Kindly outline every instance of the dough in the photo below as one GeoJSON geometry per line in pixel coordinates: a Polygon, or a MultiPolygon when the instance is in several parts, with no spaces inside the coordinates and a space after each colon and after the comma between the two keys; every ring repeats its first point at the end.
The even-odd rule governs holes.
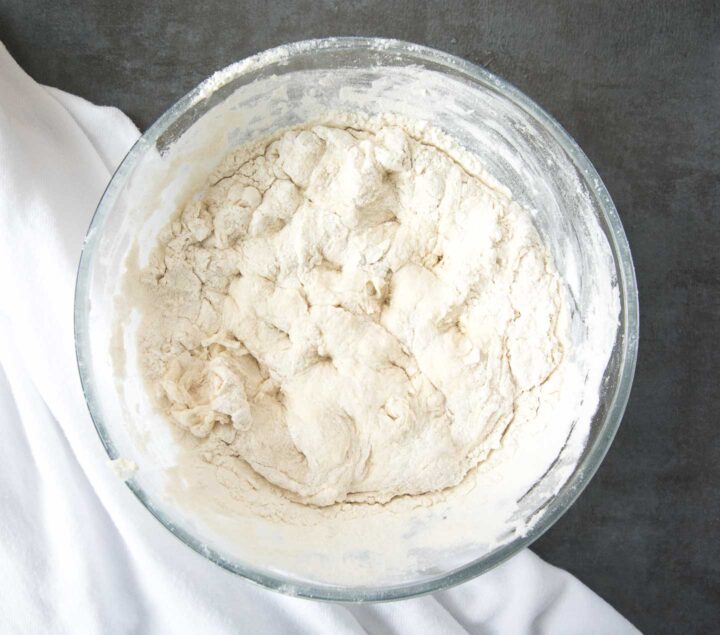
{"type": "Polygon", "coordinates": [[[207,185],[159,235],[158,246],[141,278],[147,292],[139,338],[142,369],[153,398],[170,422],[197,438],[197,451],[218,465],[234,456],[293,502],[321,508],[341,503],[385,503],[398,496],[420,496],[456,486],[494,451],[521,417],[525,424],[547,398],[542,387],[563,363],[565,340],[561,317],[565,309],[562,283],[527,213],[504,191],[430,143],[431,136],[391,120],[349,115],[331,122],[291,129],[233,152],[215,172],[207,185]]]}

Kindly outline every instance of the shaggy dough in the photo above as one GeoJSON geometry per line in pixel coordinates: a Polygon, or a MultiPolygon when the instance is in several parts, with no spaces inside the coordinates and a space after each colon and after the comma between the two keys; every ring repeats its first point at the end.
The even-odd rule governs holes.
{"type": "Polygon", "coordinates": [[[560,325],[564,306],[561,282],[527,213],[499,188],[474,175],[416,131],[387,120],[371,123],[357,115],[341,121],[292,129],[233,152],[214,173],[206,190],[191,201],[164,231],[142,279],[148,293],[139,338],[143,371],[157,404],[173,423],[194,435],[209,462],[236,456],[291,501],[321,507],[341,502],[383,503],[402,495],[416,496],[456,486],[500,444],[517,417],[530,420],[543,398],[543,385],[563,362],[564,336],[560,325]]]}

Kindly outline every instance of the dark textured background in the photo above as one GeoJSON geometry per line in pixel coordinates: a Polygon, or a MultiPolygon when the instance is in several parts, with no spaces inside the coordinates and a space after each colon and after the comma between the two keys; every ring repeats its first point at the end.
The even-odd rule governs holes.
{"type": "Polygon", "coordinates": [[[647,633],[712,633],[720,629],[720,438],[718,434],[720,311],[720,6],[717,2],[548,1],[474,2],[222,2],[217,0],[139,3],[98,0],[84,2],[0,0],[0,38],[19,62],[36,80],[124,110],[143,130],[172,103],[212,71],[266,48],[294,40],[332,35],[373,35],[405,39],[443,49],[485,66],[515,84],[554,115],[576,139],[600,172],[618,207],[636,262],[641,302],[641,345],[635,384],[623,424],[603,466],[580,500],[534,548],[546,559],[573,572],[647,633]]]}

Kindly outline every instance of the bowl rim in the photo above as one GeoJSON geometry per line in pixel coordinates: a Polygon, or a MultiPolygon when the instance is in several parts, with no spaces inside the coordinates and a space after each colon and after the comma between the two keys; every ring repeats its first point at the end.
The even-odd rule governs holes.
{"type": "Polygon", "coordinates": [[[127,179],[147,149],[153,146],[175,121],[195,105],[241,75],[288,58],[321,50],[363,50],[387,53],[431,63],[485,85],[489,84],[538,120],[568,155],[597,202],[609,231],[607,235],[617,269],[622,309],[619,325],[621,346],[618,381],[598,435],[556,497],[551,500],[546,510],[527,533],[450,572],[428,580],[381,587],[327,585],[296,580],[292,577],[263,571],[229,560],[165,517],[138,485],[126,480],[128,487],[153,516],[181,541],[204,557],[253,583],[293,596],[326,601],[359,603],[406,599],[449,588],[483,574],[508,559],[543,535],[572,505],[596,473],[614,438],[628,402],[637,360],[639,329],[638,289],[630,248],[617,211],[609,193],[593,165],[575,141],[553,117],[516,87],[482,67],[454,55],[425,46],[394,39],[366,37],[332,37],[294,42],[261,52],[221,69],[202,82],[175,103],[137,140],[113,174],[97,206],[84,241],[77,272],[74,303],[74,328],[76,357],[84,396],[97,433],[110,459],[117,459],[119,455],[101,417],[93,378],[87,370],[90,366],[90,352],[87,301],[91,276],[90,264],[97,245],[99,229],[110,212],[127,179]]]}

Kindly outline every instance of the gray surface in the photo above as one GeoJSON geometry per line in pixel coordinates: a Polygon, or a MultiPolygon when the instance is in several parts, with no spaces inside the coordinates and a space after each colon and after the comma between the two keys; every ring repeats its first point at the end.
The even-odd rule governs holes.
{"type": "Polygon", "coordinates": [[[98,0],[82,3],[0,0],[0,37],[22,66],[37,80],[122,109],[143,129],[176,99],[217,68],[255,52],[287,41],[331,35],[374,35],[400,38],[441,48],[483,65],[514,83],[556,116],[584,149],[604,179],[618,207],[632,247],[639,280],[642,314],[640,355],[635,384],[623,425],[605,463],[581,499],[534,548],[546,559],[573,572],[646,632],[717,632],[720,613],[720,498],[716,492],[720,478],[718,368],[720,269],[717,249],[720,242],[720,14],[717,3],[556,2],[458,2],[249,3],[185,0],[178,2],[130,3],[98,0]]]}

